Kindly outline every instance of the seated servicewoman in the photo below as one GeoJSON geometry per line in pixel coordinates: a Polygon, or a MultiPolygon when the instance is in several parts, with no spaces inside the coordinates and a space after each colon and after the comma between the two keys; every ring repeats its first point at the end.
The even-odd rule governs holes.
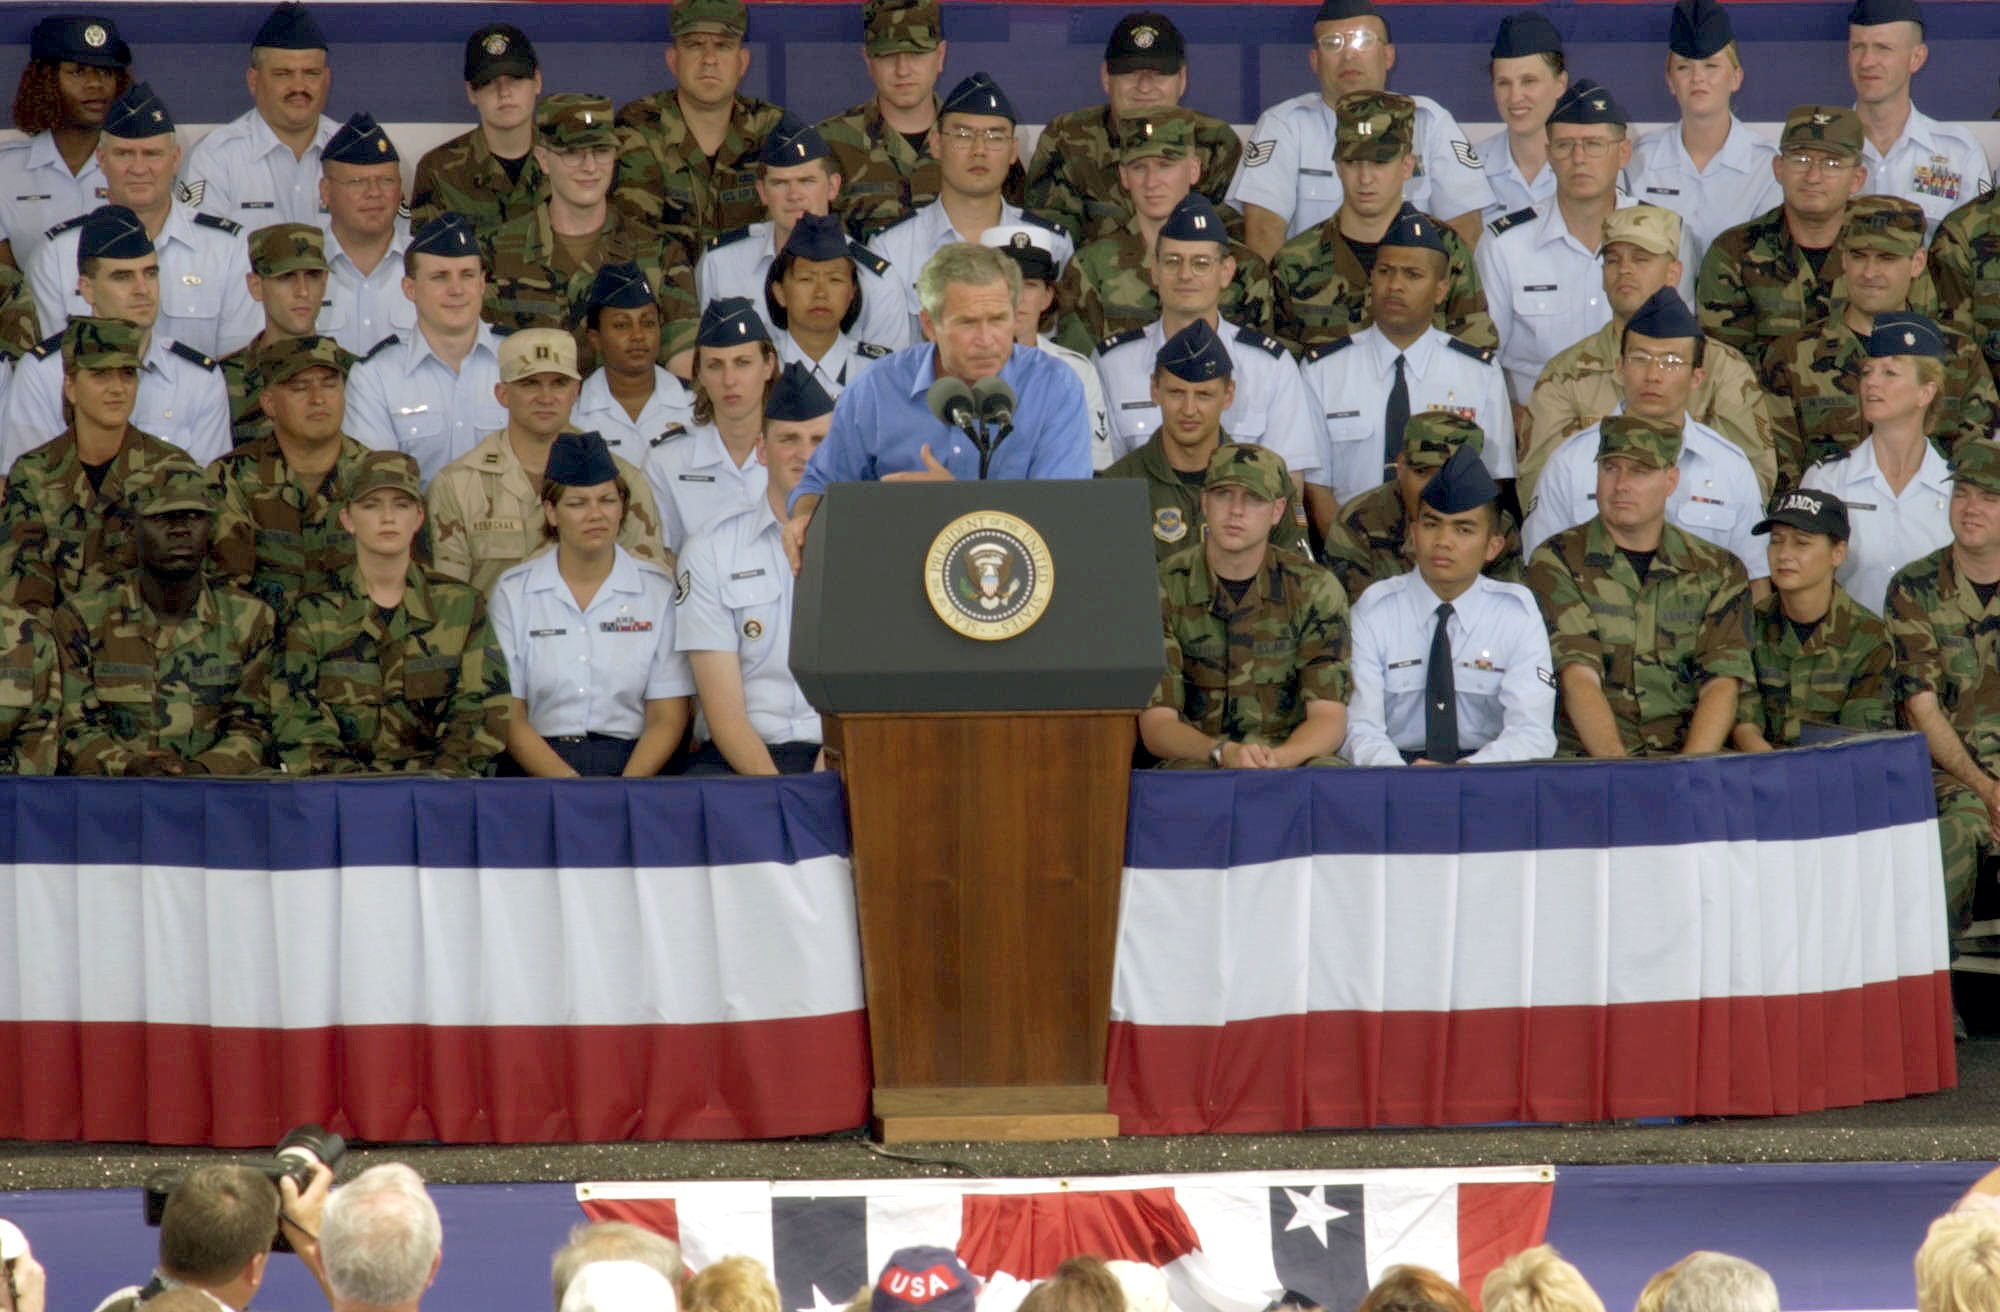
{"type": "Polygon", "coordinates": [[[599,434],[560,435],[550,449],[541,495],[547,534],[557,546],[512,568],[497,581],[489,603],[489,615],[508,667],[512,693],[506,743],[514,772],[552,778],[591,775],[651,776],[663,770],[687,731],[694,687],[687,660],[674,650],[674,580],[667,570],[633,556],[616,542],[631,492],[599,434]]]}

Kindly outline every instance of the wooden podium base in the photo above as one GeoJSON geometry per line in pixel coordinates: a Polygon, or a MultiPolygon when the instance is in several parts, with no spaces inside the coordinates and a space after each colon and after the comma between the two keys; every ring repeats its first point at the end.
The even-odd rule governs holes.
{"type": "Polygon", "coordinates": [[[876,1089],[870,1130],[881,1143],[960,1141],[1040,1141],[1116,1137],[1120,1131],[1118,1117],[1108,1111],[1107,1091],[1103,1085],[990,1087],[876,1089]]]}

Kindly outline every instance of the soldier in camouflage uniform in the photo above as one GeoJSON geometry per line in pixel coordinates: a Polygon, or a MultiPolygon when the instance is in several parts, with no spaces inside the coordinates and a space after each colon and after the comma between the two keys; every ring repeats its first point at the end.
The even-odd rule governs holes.
{"type": "Polygon", "coordinates": [[[264,327],[256,339],[217,362],[228,390],[233,443],[239,447],[271,432],[271,422],[260,403],[261,385],[253,366],[261,346],[281,339],[313,334],[330,275],[324,252],[324,232],[316,226],[286,223],[261,228],[250,234],[251,296],[264,307],[264,327]]]}
{"type": "Polygon", "coordinates": [[[0,601],[0,775],[53,775],[57,770],[60,748],[62,693],[56,645],[45,616],[0,601]]]}
{"type": "Polygon", "coordinates": [[[0,264],[0,355],[17,358],[33,349],[41,339],[37,310],[23,274],[11,265],[0,264]]]}
{"type": "MultiPolygon", "coordinates": [[[[1867,339],[1879,317],[1909,312],[1909,290],[1922,265],[1923,211],[1911,201],[1885,195],[1866,195],[1850,201],[1841,239],[1848,297],[1845,305],[1810,327],[1771,342],[1761,372],[1765,387],[1777,400],[1780,475],[1790,484],[1815,463],[1845,455],[1866,435],[1858,394],[1867,339]]],[[[2000,420],[2000,398],[1977,347],[1968,336],[1945,329],[1945,379],[1928,421],[1928,434],[1947,456],[1957,441],[1984,438],[2000,420]]]]}
{"type": "MultiPolygon", "coordinates": [[[[1562,441],[1620,408],[1625,400],[1617,366],[1624,327],[1633,313],[1661,288],[1677,286],[1680,276],[1681,217],[1669,209],[1639,203],[1612,211],[1603,221],[1603,286],[1613,314],[1610,323],[1551,357],[1535,384],[1516,435],[1523,453],[1519,463],[1519,498],[1530,503],[1543,465],[1562,441]]],[[[1775,445],[1778,403],[1767,394],[1749,363],[1736,348],[1710,337],[1705,344],[1702,379],[1696,383],[1687,403],[1688,415],[1741,447],[1755,469],[1761,493],[1767,497],[1775,483],[1777,468],[1775,445]]]]}
{"type": "MultiPolygon", "coordinates": [[[[1196,175],[1192,111],[1174,109],[1124,117],[1116,183],[1134,211],[1115,228],[1082,246],[1064,270],[1057,285],[1057,340],[1068,348],[1088,355],[1107,336],[1143,327],[1160,317],[1160,303],[1148,272],[1162,225],[1192,188],[1196,175]]],[[[1267,263],[1241,241],[1231,240],[1227,251],[1236,261],[1236,273],[1222,293],[1221,312],[1231,323],[1270,332],[1272,291],[1267,263]]]]}
{"type": "Polygon", "coordinates": [[[479,112],[479,126],[428,151],[416,166],[408,211],[412,230],[447,212],[464,214],[483,238],[509,220],[531,211],[548,200],[548,181],[533,156],[534,109],[542,87],[538,56],[526,35],[508,23],[490,23],[474,31],[465,42],[464,69],[467,97],[479,112]]]}
{"type": "Polygon", "coordinates": [[[326,591],[354,557],[351,537],[338,521],[338,510],[368,448],[343,433],[345,381],[354,359],[328,336],[283,338],[260,349],[257,368],[266,381],[261,401],[273,431],[228,453],[210,465],[209,474],[218,489],[218,509],[211,548],[215,570],[272,607],[282,629],[301,598],[326,591]]]}
{"type": "MultiPolygon", "coordinates": [[[[1754,367],[1761,367],[1770,343],[1826,317],[1846,299],[1840,236],[1846,205],[1865,183],[1866,167],[1861,159],[1863,130],[1855,111],[1846,107],[1805,105],[1791,111],[1781,137],[1777,173],[1786,198],[1782,205],[1719,235],[1703,257],[1696,287],[1696,308],[1709,338],[1737,348],[1754,367]]],[[[1929,315],[1935,313],[1936,292],[1927,273],[1911,289],[1911,307],[1929,315]]]]}
{"type": "Polygon", "coordinates": [[[670,19],[672,38],[665,59],[677,85],[624,105],[617,113],[620,147],[614,202],[645,229],[679,236],[688,250],[699,251],[715,234],[757,221],[764,209],[755,189],[755,167],[764,136],[782,116],[781,107],[737,93],[750,61],[744,42],[748,16],[743,0],[674,0],[670,19]]]}
{"type": "Polygon", "coordinates": [[[136,399],[143,330],[123,319],[71,318],[61,337],[65,394],[72,417],[69,427],[57,438],[22,455],[12,468],[0,507],[0,598],[32,610],[48,611],[69,596],[90,592],[134,567],[133,524],[125,499],[128,490],[153,478],[164,464],[186,453],[128,423],[136,399]]]}
{"type": "Polygon", "coordinates": [[[1713,752],[1722,747],[1735,721],[1740,686],[1754,679],[1748,640],[1751,613],[1744,567],[1729,551],[1687,534],[1666,521],[1666,502],[1677,480],[1681,433],[1674,424],[1617,414],[1600,424],[1597,516],[1542,543],[1529,559],[1526,583],[1540,601],[1551,635],[1562,709],[1557,725],[1561,754],[1606,757],[1713,752]]]}
{"type": "Polygon", "coordinates": [[[1950,325],[1973,337],[1980,346],[1996,384],[2000,384],[2000,192],[1988,192],[1952,211],[1942,222],[1932,240],[1927,268],[1935,283],[1940,310],[1950,325]]]}
{"type": "MultiPolygon", "coordinates": [[[[1358,598],[1372,583],[1409,572],[1414,566],[1409,530],[1416,518],[1423,488],[1461,445],[1483,453],[1485,436],[1477,424],[1449,411],[1431,410],[1411,416],[1405,428],[1403,449],[1397,460],[1395,477],[1347,501],[1325,539],[1324,558],[1350,598],[1358,598]]],[[[1524,576],[1518,519],[1504,507],[1499,511],[1506,541],[1499,555],[1480,572],[1499,581],[1519,584],[1524,576]]]]}
{"type": "Polygon", "coordinates": [[[423,495],[415,462],[399,452],[368,452],[352,479],[340,520],[355,542],[355,559],[325,592],[304,598],[286,631],[279,667],[280,704],[274,736],[280,762],[292,774],[431,771],[455,775],[483,775],[503,748],[510,689],[506,668],[478,590],[425,569],[412,559],[412,546],[423,521],[423,495]]]}
{"type": "Polygon", "coordinates": [[[275,619],[269,607],[206,569],[214,490],[198,467],[183,455],[154,482],[127,491],[137,520],[137,567],[94,594],[70,598],[56,613],[55,628],[62,666],[65,707],[63,762],[68,774],[114,776],[247,774],[267,767],[271,744],[271,678],[275,652],[275,619]]]}
{"type": "Polygon", "coordinates": [[[1731,742],[1740,751],[1763,751],[1800,745],[1807,727],[1868,732],[1894,729],[1893,650],[1883,621],[1854,601],[1833,576],[1846,557],[1849,521],[1841,499],[1818,491],[1796,489],[1778,494],[1752,532],[1770,537],[1768,553],[1774,593],[1755,605],[1751,654],[1756,678],[1741,691],[1731,742]]]}
{"type": "MultiPolygon", "coordinates": [[[[942,106],[935,89],[945,58],[937,0],[865,0],[862,8],[865,59],[876,90],[874,97],[816,125],[831,151],[843,184],[832,209],[855,238],[865,241],[938,197],[942,183],[941,168],[927,141],[942,106]]],[[[1026,175],[1017,159],[1010,166],[1001,193],[1010,204],[1021,205],[1026,175]]]]}
{"type": "Polygon", "coordinates": [[[1341,763],[1335,755],[1345,736],[1347,601],[1334,577],[1302,555],[1270,546],[1269,533],[1285,518],[1294,487],[1282,457],[1254,443],[1220,445],[1209,462],[1202,499],[1204,540],[1169,556],[1160,565],[1166,669],[1138,723],[1146,748],[1168,765],[1256,768],[1341,763]]]}
{"type": "Polygon", "coordinates": [[[1931,744],[1948,920],[1953,936],[1968,923],[1981,856],[1996,851],[1995,834],[2000,819],[2000,673],[2000,527],[2000,443],[1975,441],[1961,443],[1952,457],[1953,488],[1950,511],[1953,542],[1899,570],[1890,584],[1883,613],[1894,648],[1896,691],[1904,724],[1925,734],[1931,744]]]}
{"type": "MultiPolygon", "coordinates": [[[[1344,188],[1340,208],[1325,220],[1285,242],[1270,262],[1274,294],[1274,334],[1298,352],[1355,332],[1373,322],[1368,302],[1374,247],[1405,207],[1401,187],[1416,162],[1412,151],[1415,105],[1408,97],[1381,91],[1345,94],[1337,105],[1335,164],[1344,188]]],[[[1470,250],[1451,228],[1440,224],[1448,251],[1448,293],[1433,318],[1437,328],[1472,345],[1497,349],[1499,342],[1470,250]]]]}
{"type": "MultiPolygon", "coordinates": [[[[1108,102],[1062,114],[1045,125],[1028,171],[1026,206],[1065,226],[1078,246],[1123,230],[1134,212],[1121,182],[1133,115],[1157,115],[1178,105],[1188,86],[1184,37],[1166,15],[1152,12],[1126,13],[1108,38],[1100,76],[1108,102]]],[[[1241,155],[1241,142],[1231,124],[1198,111],[1184,109],[1196,175],[1192,184],[1232,220],[1232,235],[1240,238],[1240,219],[1223,202],[1241,155]]]]}
{"type": "Polygon", "coordinates": [[[659,297],[663,330],[660,363],[666,365],[691,348],[698,315],[690,250],[679,237],[663,236],[607,201],[617,140],[608,99],[590,95],[560,94],[546,97],[536,112],[538,137],[534,152],[550,182],[551,200],[497,228],[483,244],[488,276],[482,318],[500,328],[553,327],[573,331],[586,373],[596,365],[583,321],[583,301],[599,267],[626,262],[638,263],[659,297]]]}

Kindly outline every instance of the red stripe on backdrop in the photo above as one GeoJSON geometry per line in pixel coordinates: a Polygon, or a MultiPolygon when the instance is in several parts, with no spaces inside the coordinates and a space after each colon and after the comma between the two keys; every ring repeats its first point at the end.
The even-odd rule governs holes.
{"type": "Polygon", "coordinates": [[[1457,1187],[1459,1248],[1458,1282],[1476,1309],[1482,1307],[1481,1287],[1488,1273],[1511,1256],[1544,1241],[1555,1188],[1552,1180],[1546,1183],[1461,1184],[1457,1187]]]}
{"type": "Polygon", "coordinates": [[[630,1223],[655,1232],[678,1243],[680,1235],[676,1201],[669,1197],[635,1199],[590,1197],[579,1201],[582,1211],[592,1222],[615,1221],[630,1223]]]}
{"type": "Polygon", "coordinates": [[[970,1270],[985,1280],[1001,1270],[1025,1280],[1046,1278],[1065,1259],[1080,1252],[1160,1267],[1200,1248],[1200,1237],[1170,1188],[1006,1195],[966,1194],[962,1200],[961,1235],[956,1249],[970,1270]]]}
{"type": "Polygon", "coordinates": [[[292,1126],[312,1121],[370,1141],[544,1142],[781,1137],[852,1129],[866,1119],[870,1075],[864,1012],[816,1017],[709,1025],[504,1027],[370,1026],[296,1030],[232,1029],[134,1023],[0,1022],[0,1139],[130,1141],[164,1144],[269,1145],[292,1126]]]}
{"type": "Polygon", "coordinates": [[[1576,1007],[1519,1008],[1456,1012],[1330,1012],[1256,1019],[1218,1027],[1112,1024],[1107,1064],[1111,1103],[1125,1133],[1276,1132],[1314,1127],[1590,1120],[1654,1116],[1787,1114],[1935,1091],[1956,1085],[1948,973],[1939,972],[1818,995],[1576,1007]]]}

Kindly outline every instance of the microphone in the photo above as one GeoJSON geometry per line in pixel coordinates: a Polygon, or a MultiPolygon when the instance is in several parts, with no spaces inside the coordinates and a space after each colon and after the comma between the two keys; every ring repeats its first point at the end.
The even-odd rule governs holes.
{"type": "Polygon", "coordinates": [[[1013,423],[1016,394],[1003,379],[995,376],[982,379],[972,387],[971,394],[977,405],[981,422],[999,429],[1010,429],[1013,423]]]}
{"type": "Polygon", "coordinates": [[[927,406],[934,417],[962,431],[978,446],[984,445],[977,424],[977,409],[972,390],[959,378],[945,377],[937,380],[929,389],[926,395],[927,406]]]}

